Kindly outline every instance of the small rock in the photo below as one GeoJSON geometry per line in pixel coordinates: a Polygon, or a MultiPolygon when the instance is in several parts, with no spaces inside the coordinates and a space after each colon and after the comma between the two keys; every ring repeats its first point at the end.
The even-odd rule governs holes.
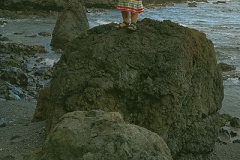
{"type": "Polygon", "coordinates": [[[2,119],[0,119],[0,127],[5,127],[6,126],[6,122],[2,119]]]}
{"type": "Polygon", "coordinates": [[[21,35],[25,33],[26,32],[16,32],[13,34],[17,35],[21,35]]]}
{"type": "Polygon", "coordinates": [[[0,41],[8,41],[10,40],[6,37],[4,37],[0,36],[0,41]]]}
{"type": "Polygon", "coordinates": [[[230,121],[230,125],[233,127],[240,128],[240,119],[235,117],[233,117],[230,121]]]}
{"type": "Polygon", "coordinates": [[[222,71],[222,72],[226,72],[231,71],[236,69],[236,67],[235,66],[224,63],[223,64],[222,62],[218,64],[220,67],[222,71]]]}
{"type": "Polygon", "coordinates": [[[51,36],[51,33],[45,32],[39,32],[38,35],[41,36],[46,37],[51,36]]]}
{"type": "Polygon", "coordinates": [[[195,2],[190,2],[189,4],[188,2],[188,7],[197,7],[197,3],[195,2]]]}
{"type": "Polygon", "coordinates": [[[211,2],[214,4],[226,3],[226,1],[217,1],[215,2],[211,2]]]}

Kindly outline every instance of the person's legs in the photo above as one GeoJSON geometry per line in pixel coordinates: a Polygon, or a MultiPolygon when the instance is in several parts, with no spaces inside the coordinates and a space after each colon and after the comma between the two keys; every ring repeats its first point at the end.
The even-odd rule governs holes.
{"type": "Polygon", "coordinates": [[[128,27],[128,29],[132,30],[136,30],[137,28],[136,24],[138,19],[138,13],[131,13],[131,23],[128,27]]]}
{"type": "Polygon", "coordinates": [[[124,21],[128,23],[129,21],[129,12],[127,11],[121,11],[123,20],[124,21]]]}
{"type": "Polygon", "coordinates": [[[138,13],[131,13],[131,23],[136,23],[138,19],[138,13]]]}
{"type": "Polygon", "coordinates": [[[129,12],[127,11],[121,11],[122,15],[123,23],[121,23],[119,24],[121,28],[127,26],[127,25],[129,22],[129,12]],[[125,23],[124,24],[124,22],[125,22],[125,23]]]}

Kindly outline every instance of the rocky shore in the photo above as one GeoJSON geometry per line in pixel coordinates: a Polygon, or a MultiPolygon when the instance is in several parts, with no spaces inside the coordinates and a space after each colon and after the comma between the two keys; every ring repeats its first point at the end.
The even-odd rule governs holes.
{"type": "MultiPolygon", "coordinates": [[[[1,108],[0,117],[1,117],[0,124],[0,160],[23,160],[23,156],[33,151],[41,148],[46,138],[45,131],[45,121],[35,122],[31,122],[37,103],[29,101],[21,100],[12,100],[8,101],[0,101],[0,110],[1,108]]],[[[238,160],[240,155],[239,151],[240,143],[228,143],[216,142],[215,146],[210,158],[212,160],[238,160]]]]}
{"type": "MultiPolygon", "coordinates": [[[[60,62],[52,66],[45,63],[41,55],[47,52],[43,46],[39,45],[30,46],[16,43],[9,43],[8,37],[1,35],[0,51],[1,65],[0,84],[1,88],[0,99],[0,136],[0,159],[14,159],[21,160],[28,152],[37,151],[27,156],[29,160],[45,154],[52,149],[41,150],[44,141],[51,144],[51,140],[45,141],[47,137],[59,134],[61,139],[61,130],[59,133],[54,130],[59,118],[66,113],[81,110],[88,111],[93,115],[104,114],[100,112],[91,112],[91,110],[117,111],[123,115],[125,121],[148,129],[151,131],[141,131],[148,135],[155,135],[149,132],[154,132],[161,136],[154,137],[163,145],[155,147],[152,151],[143,154],[150,155],[154,151],[155,155],[176,159],[238,159],[239,155],[238,149],[239,145],[238,130],[240,126],[239,120],[228,115],[218,115],[217,111],[220,109],[223,91],[222,84],[221,66],[216,64],[215,56],[211,42],[205,39],[204,34],[197,31],[182,27],[169,21],[165,21],[161,23],[146,19],[139,23],[145,36],[141,37],[136,33],[127,34],[123,31],[113,29],[113,24],[97,27],[83,34],[68,46],[67,50],[62,53],[60,62]],[[144,41],[145,48],[149,48],[147,54],[142,52],[139,40],[144,41]],[[175,36],[183,37],[190,43],[184,44],[176,40],[175,36]],[[204,55],[201,51],[203,46],[209,47],[203,48],[212,59],[204,59],[204,55]],[[194,76],[202,74],[201,84],[194,76]],[[204,71],[210,69],[208,73],[202,72],[201,67],[207,67],[204,71]],[[192,77],[191,84],[187,77],[180,79],[185,75],[192,77]],[[157,59],[163,66],[156,64],[152,59],[157,59]],[[124,50],[113,44],[125,45],[124,50]],[[207,97],[196,100],[200,94],[203,98],[205,93],[207,97]],[[135,49],[129,47],[130,42],[135,45],[135,49]],[[165,45],[155,43],[164,40],[165,45]],[[119,52],[123,57],[114,57],[119,52]],[[106,63],[102,61],[103,57],[110,62],[106,63]],[[191,45],[193,38],[197,45],[191,45]],[[213,93],[206,93],[210,87],[213,93]],[[86,46],[96,46],[92,50],[86,46]],[[178,44],[184,48],[175,48],[178,44]],[[199,38],[204,45],[199,45],[199,38]],[[143,61],[141,54],[146,54],[143,61]],[[179,69],[182,73],[175,74],[179,69]],[[152,57],[147,57],[152,54],[157,54],[152,57]],[[106,46],[104,39],[108,39],[106,46]],[[160,26],[161,32],[156,28],[160,26]],[[177,45],[172,45],[173,40],[177,45]],[[63,86],[62,90],[57,86],[63,86]],[[171,149],[171,155],[167,150],[171,149]],[[80,49],[79,45],[85,46],[80,49]],[[192,66],[186,68],[187,64],[192,66]],[[88,56],[83,55],[88,52],[88,56]],[[135,57],[131,57],[133,52],[135,57]],[[173,57],[178,57],[178,61],[173,57]],[[193,70],[188,70],[193,66],[193,70]],[[108,42],[117,42],[112,44],[108,42]],[[101,46],[105,46],[104,50],[101,46]],[[165,71],[173,73],[169,74],[165,71]],[[195,141],[197,136],[197,144],[195,141]]],[[[95,124],[91,128],[96,124],[100,123],[99,128],[93,132],[86,132],[94,138],[102,132],[101,127],[106,127],[109,123],[98,122],[98,115],[96,122],[85,122],[95,124]]],[[[117,117],[106,114],[106,121],[126,123],[117,117]]],[[[128,155],[138,157],[140,153],[128,149],[128,155]]],[[[111,147],[106,150],[97,152],[112,154],[111,147]]],[[[41,36],[51,36],[52,33],[37,33],[41,36]]],[[[112,136],[114,143],[118,144],[120,140],[112,136]]],[[[68,116],[74,119],[81,119],[83,112],[80,117],[68,116]]],[[[88,158],[94,155],[83,153],[88,158]]],[[[56,12],[52,12],[50,16],[57,16],[56,12]]],[[[121,144],[117,154],[121,154],[121,144]]],[[[104,136],[97,141],[106,140],[104,136]]],[[[2,21],[1,26],[8,22],[2,21]]],[[[120,125],[116,124],[110,124],[115,127],[120,125]]],[[[109,144],[100,143],[105,147],[109,144]]],[[[59,124],[65,128],[70,127],[59,124]]],[[[130,130],[135,130],[131,125],[130,130]]],[[[154,141],[150,146],[155,146],[154,141]]],[[[126,151],[126,145],[122,148],[126,151]]],[[[45,17],[48,13],[44,12],[45,17]]],[[[123,131],[133,133],[131,131],[123,131]]]]}

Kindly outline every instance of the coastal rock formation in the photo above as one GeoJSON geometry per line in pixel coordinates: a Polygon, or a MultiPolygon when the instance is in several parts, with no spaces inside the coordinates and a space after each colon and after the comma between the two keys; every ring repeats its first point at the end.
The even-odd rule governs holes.
{"type": "Polygon", "coordinates": [[[67,4],[64,11],[58,18],[55,26],[53,31],[51,43],[50,45],[55,48],[64,50],[68,43],[69,42],[77,37],[89,28],[88,20],[87,19],[85,7],[80,3],[74,2],[67,4]]]}
{"type": "Polygon", "coordinates": [[[221,67],[222,72],[226,72],[234,70],[236,70],[236,66],[227,64],[222,62],[220,64],[219,62],[220,69],[221,67]]]}
{"type": "Polygon", "coordinates": [[[63,11],[66,4],[70,2],[79,2],[84,4],[84,5],[88,7],[105,8],[115,8],[118,1],[116,0],[62,0],[60,1],[52,0],[13,0],[10,0],[6,1],[0,1],[0,9],[6,10],[17,11],[35,10],[42,11],[63,11]]]}
{"type": "Polygon", "coordinates": [[[40,90],[39,91],[39,96],[37,101],[38,101],[35,112],[34,113],[33,117],[34,117],[32,121],[34,122],[37,121],[42,121],[46,119],[46,112],[47,108],[51,107],[49,106],[50,96],[50,86],[51,85],[47,84],[40,90]]]}
{"type": "Polygon", "coordinates": [[[221,108],[223,96],[223,85],[221,73],[219,66],[217,65],[215,51],[212,42],[206,38],[205,34],[194,29],[187,28],[170,21],[163,21],[161,22],[149,19],[144,19],[138,23],[138,30],[135,32],[131,32],[124,29],[119,30],[113,27],[117,24],[104,25],[93,28],[72,41],[56,65],[51,83],[49,107],[46,112],[47,120],[47,131],[49,134],[57,123],[59,118],[67,112],[78,111],[89,111],[95,109],[99,109],[109,112],[116,111],[121,113],[127,123],[132,123],[146,128],[162,136],[167,143],[173,156],[178,158],[184,155],[196,155],[200,153],[207,154],[213,150],[214,144],[220,127],[219,118],[217,111],[221,108]]]}
{"type": "MultiPolygon", "coordinates": [[[[45,1],[47,0],[8,0],[6,1],[0,1],[0,9],[6,10],[17,11],[35,10],[42,11],[63,11],[65,5],[69,2],[76,1],[80,2],[84,4],[84,6],[91,8],[102,8],[111,9],[116,8],[116,7],[118,0],[60,0],[62,1],[51,0],[45,1]]],[[[147,6],[148,5],[159,4],[163,4],[171,2],[172,3],[179,3],[186,2],[183,0],[143,0],[143,4],[147,6]]],[[[207,0],[196,0],[197,2],[199,1],[203,2],[207,2],[207,0]]]]}
{"type": "Polygon", "coordinates": [[[77,111],[66,114],[61,118],[58,124],[48,136],[46,142],[45,142],[41,151],[37,153],[30,154],[23,160],[39,160],[37,159],[46,160],[75,159],[94,160],[98,159],[111,160],[141,160],[139,159],[147,160],[151,159],[158,160],[172,160],[170,151],[163,139],[158,135],[144,128],[131,124],[124,123],[122,116],[116,112],[106,112],[95,110],[89,112],[85,111],[77,111]]]}
{"type": "Polygon", "coordinates": [[[12,43],[0,43],[0,54],[19,54],[28,55],[32,55],[36,53],[47,53],[46,48],[45,50],[44,46],[39,45],[35,45],[31,46],[22,44],[12,43]]]}
{"type": "Polygon", "coordinates": [[[45,63],[45,60],[37,55],[41,55],[47,53],[47,51],[44,46],[40,45],[26,45],[17,43],[13,43],[10,41],[6,43],[4,42],[0,42],[0,87],[0,99],[5,100],[12,100],[27,99],[29,100],[38,98],[38,91],[44,84],[50,80],[51,76],[51,65],[45,63]]]}

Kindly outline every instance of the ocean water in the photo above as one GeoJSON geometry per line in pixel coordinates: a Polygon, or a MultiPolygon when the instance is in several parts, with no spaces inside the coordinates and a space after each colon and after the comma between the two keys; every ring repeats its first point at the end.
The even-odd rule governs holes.
{"type": "MultiPolygon", "coordinates": [[[[205,33],[208,39],[212,40],[215,48],[218,63],[222,62],[236,66],[236,70],[226,73],[224,73],[227,78],[224,82],[224,97],[222,109],[218,112],[222,113],[226,113],[236,117],[240,118],[240,40],[240,0],[226,0],[226,3],[214,4],[215,0],[209,0],[208,3],[203,2],[197,4],[197,7],[188,7],[188,3],[176,4],[174,6],[156,7],[150,9],[146,8],[144,13],[139,14],[139,20],[146,18],[149,18],[161,21],[164,20],[170,20],[179,24],[190,28],[194,28],[205,33]]],[[[9,22],[4,25],[0,26],[0,34],[15,42],[31,45],[44,45],[49,52],[49,53],[42,55],[49,61],[56,61],[59,57],[59,55],[54,54],[50,46],[51,37],[41,37],[36,34],[43,31],[52,33],[55,25],[56,19],[42,19],[36,18],[16,20],[6,19],[0,18],[0,21],[5,20],[9,22]],[[36,35],[36,37],[31,38],[32,35],[36,35]],[[15,34],[17,33],[23,33],[21,34],[15,34]]],[[[96,26],[113,22],[118,23],[122,21],[120,12],[114,9],[110,10],[106,10],[102,12],[93,12],[87,13],[89,24],[91,28],[96,26]]]]}

